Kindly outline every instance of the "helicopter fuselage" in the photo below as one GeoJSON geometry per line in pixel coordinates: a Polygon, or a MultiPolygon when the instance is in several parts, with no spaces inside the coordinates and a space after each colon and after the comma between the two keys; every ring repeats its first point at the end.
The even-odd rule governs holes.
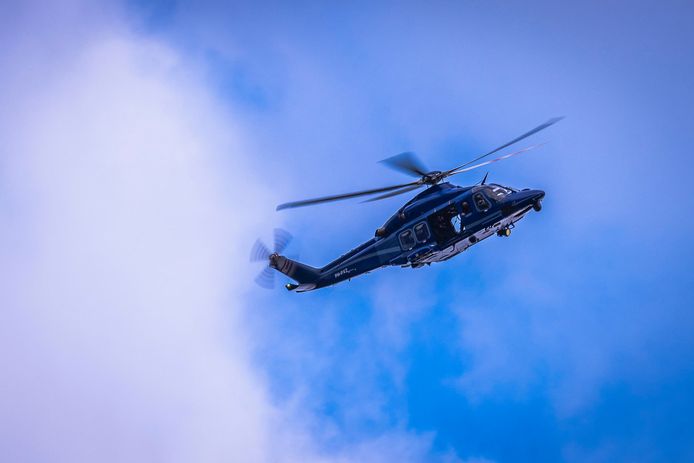
{"type": "Polygon", "coordinates": [[[296,280],[299,284],[286,284],[287,289],[304,292],[332,285],[386,266],[396,266],[416,268],[447,260],[492,235],[508,236],[512,227],[532,209],[539,211],[545,194],[542,190],[519,190],[495,184],[462,187],[446,183],[435,184],[416,196],[401,208],[380,228],[376,230],[375,237],[357,247],[320,269],[316,269],[278,255],[270,265],[296,280]]]}

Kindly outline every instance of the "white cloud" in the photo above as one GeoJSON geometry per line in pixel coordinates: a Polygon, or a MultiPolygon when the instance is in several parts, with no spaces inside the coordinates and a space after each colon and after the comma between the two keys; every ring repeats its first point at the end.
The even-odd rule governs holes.
{"type": "Polygon", "coordinates": [[[267,423],[273,414],[260,383],[248,366],[246,341],[235,326],[241,306],[239,276],[232,263],[241,261],[239,246],[247,243],[241,223],[258,221],[252,201],[243,201],[241,209],[233,209],[230,195],[244,192],[248,198],[263,198],[263,193],[249,183],[230,189],[223,186],[220,169],[241,169],[236,154],[225,161],[219,154],[240,151],[233,127],[221,133],[217,120],[224,117],[186,78],[175,54],[160,45],[114,36],[92,41],[55,63],[49,54],[34,72],[44,76],[41,87],[17,85],[3,116],[13,121],[1,127],[5,141],[2,252],[3,297],[2,360],[7,380],[3,400],[4,449],[20,460],[119,460],[216,461],[232,455],[243,461],[264,461],[268,445],[267,423]]]}
{"type": "MultiPolygon", "coordinates": [[[[4,377],[1,396],[0,446],[11,461],[320,461],[320,453],[301,423],[312,420],[290,407],[279,409],[267,397],[265,385],[249,361],[252,345],[243,326],[244,296],[249,279],[243,266],[255,230],[269,225],[260,212],[270,210],[270,194],[253,181],[253,171],[244,164],[246,150],[228,112],[213,102],[196,72],[170,47],[133,35],[112,20],[99,30],[101,17],[75,13],[82,5],[63,5],[73,13],[55,16],[56,28],[39,29],[51,16],[27,14],[11,27],[23,33],[13,37],[3,55],[5,66],[0,114],[1,161],[0,234],[0,364],[4,377]]],[[[432,443],[430,437],[396,430],[351,446],[330,460],[344,461],[423,460],[432,443]]]]}

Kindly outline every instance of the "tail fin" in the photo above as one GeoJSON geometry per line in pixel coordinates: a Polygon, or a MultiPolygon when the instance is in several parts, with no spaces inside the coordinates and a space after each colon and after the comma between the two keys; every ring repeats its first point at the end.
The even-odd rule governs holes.
{"type": "Polygon", "coordinates": [[[250,258],[251,262],[264,262],[269,265],[258,276],[255,281],[261,286],[269,289],[274,287],[274,273],[272,269],[277,270],[282,273],[297,281],[300,284],[288,284],[284,286],[289,290],[297,290],[298,292],[309,291],[316,288],[321,274],[320,270],[287,258],[279,254],[287,247],[291,239],[291,235],[286,231],[279,229],[275,229],[274,234],[274,251],[270,251],[266,245],[258,239],[252,248],[250,258]]]}
{"type": "Polygon", "coordinates": [[[309,285],[317,283],[320,276],[320,270],[285,257],[280,255],[273,255],[270,259],[270,266],[273,268],[295,280],[301,285],[309,285]]]}

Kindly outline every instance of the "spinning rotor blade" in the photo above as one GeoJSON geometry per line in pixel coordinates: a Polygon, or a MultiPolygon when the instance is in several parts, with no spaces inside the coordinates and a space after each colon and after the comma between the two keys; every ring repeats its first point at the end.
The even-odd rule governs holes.
{"type": "Polygon", "coordinates": [[[267,267],[262,271],[261,271],[255,279],[255,282],[260,286],[267,289],[271,289],[274,288],[275,275],[275,271],[271,267],[267,267]]]}
{"type": "Polygon", "coordinates": [[[251,251],[250,257],[250,261],[252,262],[267,261],[272,253],[270,251],[259,238],[255,243],[251,251]]]}
{"type": "Polygon", "coordinates": [[[495,153],[532,135],[546,128],[547,128],[563,119],[563,117],[555,117],[527,132],[499,147],[459,166],[446,172],[447,175],[453,175],[464,171],[463,168],[488,156],[495,153]]]}
{"type": "Polygon", "coordinates": [[[388,193],[368,199],[362,202],[371,202],[384,199],[402,194],[406,193],[413,190],[417,189],[423,185],[417,184],[418,185],[413,185],[405,187],[405,188],[388,193]]]}
{"type": "Polygon", "coordinates": [[[370,202],[391,197],[408,192],[425,185],[436,185],[447,177],[472,170],[510,157],[519,154],[535,147],[528,148],[487,161],[472,165],[486,157],[498,152],[560,121],[564,117],[555,117],[506,143],[455,168],[445,171],[429,171],[413,152],[404,152],[381,161],[389,167],[404,173],[417,177],[416,181],[402,184],[350,193],[341,194],[285,203],[277,206],[276,210],[280,210],[306,206],[364,196],[375,195],[381,193],[386,193],[363,201],[370,202]]]}
{"type": "Polygon", "coordinates": [[[415,185],[420,185],[420,182],[412,182],[403,184],[356,192],[322,197],[287,203],[281,204],[275,210],[281,210],[291,208],[301,207],[316,204],[341,200],[362,196],[391,191],[405,187],[415,185]]]}
{"type": "Polygon", "coordinates": [[[285,249],[292,239],[292,235],[288,232],[282,229],[276,228],[274,231],[274,253],[280,254],[285,249]]]}
{"type": "Polygon", "coordinates": [[[404,173],[411,176],[418,177],[425,176],[429,169],[426,168],[414,152],[404,152],[380,161],[379,162],[384,164],[390,168],[404,173]]]}
{"type": "Polygon", "coordinates": [[[260,286],[271,290],[274,286],[275,276],[275,271],[272,265],[273,255],[280,254],[288,245],[292,238],[290,233],[282,229],[276,228],[274,231],[274,248],[272,253],[260,239],[256,240],[251,252],[250,258],[251,262],[265,262],[267,266],[261,271],[255,279],[255,282],[260,286]]]}
{"type": "Polygon", "coordinates": [[[515,156],[539,147],[545,144],[542,143],[525,148],[521,150],[504,155],[497,158],[464,168],[448,174],[447,176],[451,176],[462,173],[470,171],[493,163],[515,156]]]}

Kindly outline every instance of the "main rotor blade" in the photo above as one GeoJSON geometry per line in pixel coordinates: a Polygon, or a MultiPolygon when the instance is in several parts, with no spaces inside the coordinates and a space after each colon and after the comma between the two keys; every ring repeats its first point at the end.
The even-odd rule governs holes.
{"type": "Polygon", "coordinates": [[[250,261],[253,262],[263,261],[267,261],[271,254],[270,250],[268,249],[262,241],[258,239],[255,243],[251,251],[250,257],[250,261]]]}
{"type": "Polygon", "coordinates": [[[398,190],[365,200],[362,202],[371,202],[384,199],[402,194],[406,193],[419,188],[423,185],[412,185],[404,188],[400,190],[398,190]]]}
{"type": "Polygon", "coordinates": [[[451,175],[455,173],[463,172],[461,169],[490,155],[495,153],[532,135],[546,128],[547,128],[563,119],[563,117],[555,117],[527,132],[517,137],[503,145],[498,147],[491,151],[446,172],[446,174],[451,175]]]}
{"type": "Polygon", "coordinates": [[[274,252],[280,254],[286,247],[292,239],[292,235],[288,232],[282,229],[276,228],[274,231],[274,252]]]}
{"type": "Polygon", "coordinates": [[[380,161],[379,162],[384,164],[390,168],[415,177],[423,177],[429,170],[423,164],[414,152],[404,152],[380,161]]]}
{"type": "Polygon", "coordinates": [[[531,150],[544,145],[544,143],[541,144],[533,145],[524,149],[501,156],[497,158],[464,168],[448,174],[450,176],[466,172],[494,163],[531,150]]]}
{"type": "Polygon", "coordinates": [[[351,193],[341,194],[322,197],[298,201],[281,204],[276,207],[277,211],[285,209],[300,207],[317,204],[347,199],[361,196],[365,196],[399,189],[408,186],[421,184],[418,182],[412,182],[403,184],[351,193]]]}

